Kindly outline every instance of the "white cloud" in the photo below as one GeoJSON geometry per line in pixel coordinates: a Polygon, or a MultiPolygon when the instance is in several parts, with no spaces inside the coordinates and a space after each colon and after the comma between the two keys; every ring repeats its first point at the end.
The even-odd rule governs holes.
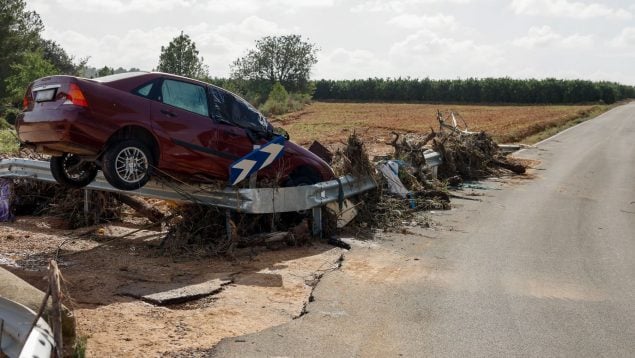
{"type": "Polygon", "coordinates": [[[625,19],[632,19],[632,14],[627,10],[620,8],[612,8],[606,5],[599,3],[589,3],[567,0],[513,0],[510,6],[515,13],[521,15],[553,16],[554,17],[565,17],[583,19],[602,17],[625,19]]]}
{"type": "Polygon", "coordinates": [[[513,45],[530,49],[541,47],[546,47],[550,46],[555,47],[559,47],[571,49],[578,48],[588,48],[592,46],[594,41],[593,36],[589,35],[582,35],[576,34],[569,36],[564,36],[555,32],[550,26],[544,26],[540,27],[534,27],[530,28],[527,35],[516,39],[512,41],[513,45]]]}
{"type": "Polygon", "coordinates": [[[351,8],[351,11],[356,12],[385,12],[389,11],[398,12],[404,12],[412,9],[423,8],[421,6],[436,3],[442,4],[445,3],[451,3],[466,4],[472,2],[472,0],[364,0],[351,8]]]}
{"type": "Polygon", "coordinates": [[[75,0],[51,0],[47,2],[42,2],[42,0],[33,0],[41,6],[47,7],[54,6],[60,6],[66,9],[91,13],[132,13],[136,12],[153,13],[171,11],[177,9],[187,9],[193,11],[199,11],[201,10],[220,13],[241,12],[249,12],[254,13],[265,7],[278,7],[286,9],[290,9],[324,7],[330,7],[335,5],[339,0],[235,0],[228,1],[224,0],[112,0],[84,0],[79,3],[75,0]]]}
{"type": "Polygon", "coordinates": [[[458,27],[458,23],[455,17],[450,15],[439,14],[431,16],[425,15],[420,16],[413,14],[402,14],[389,19],[387,24],[409,29],[416,29],[421,28],[425,29],[454,30],[458,27]]]}
{"type": "Polygon", "coordinates": [[[204,62],[209,65],[211,73],[217,75],[226,75],[229,67],[233,60],[244,54],[245,50],[253,47],[254,41],[266,35],[286,33],[290,31],[280,27],[274,23],[255,16],[251,16],[238,23],[227,23],[213,28],[207,23],[195,24],[182,29],[174,27],[156,27],[148,30],[134,29],[128,31],[121,35],[108,35],[101,37],[87,35],[83,32],[71,30],[59,31],[53,28],[45,30],[45,37],[55,40],[66,49],[72,49],[71,54],[77,57],[90,56],[89,65],[97,67],[107,66],[128,68],[133,67],[149,70],[157,66],[161,46],[165,46],[183,30],[195,42],[200,55],[204,57],[204,62]]]}
{"type": "Polygon", "coordinates": [[[46,28],[46,37],[57,41],[64,48],[69,50],[70,54],[79,57],[90,56],[89,65],[100,67],[107,65],[111,67],[122,67],[126,68],[137,67],[148,71],[157,65],[160,50],[160,46],[168,43],[175,36],[180,32],[175,28],[157,28],[147,31],[136,29],[130,30],[121,36],[109,35],[99,38],[89,36],[82,32],[71,30],[60,31],[46,28]]]}
{"type": "Polygon", "coordinates": [[[61,6],[68,9],[89,12],[123,13],[128,12],[141,12],[152,13],[164,11],[169,11],[178,8],[189,8],[196,4],[196,0],[130,0],[126,1],[118,0],[83,0],[79,2],[75,0],[55,0],[50,2],[56,2],[61,6]]]}
{"type": "Polygon", "coordinates": [[[265,8],[269,8],[274,7],[283,9],[286,12],[293,12],[303,8],[322,8],[334,6],[339,0],[253,0],[233,0],[229,1],[225,0],[213,0],[209,1],[198,1],[205,4],[205,10],[218,13],[231,13],[236,12],[255,13],[265,8]]]}
{"type": "Polygon", "coordinates": [[[393,45],[389,52],[394,64],[407,74],[414,74],[419,76],[423,73],[434,73],[439,77],[454,78],[458,76],[467,77],[481,77],[495,75],[499,75],[498,67],[505,63],[504,52],[492,46],[477,44],[470,40],[459,40],[443,37],[429,30],[421,30],[416,33],[393,45]]]}
{"type": "Polygon", "coordinates": [[[319,54],[318,62],[316,66],[312,78],[346,79],[390,76],[390,71],[391,67],[389,62],[381,58],[372,52],[364,50],[350,50],[339,48],[329,52],[319,54]]]}
{"type": "Polygon", "coordinates": [[[256,16],[251,16],[238,23],[229,23],[221,25],[215,28],[211,28],[206,24],[201,24],[198,29],[190,29],[192,38],[196,43],[201,55],[205,58],[205,62],[210,65],[210,70],[213,74],[224,75],[232,62],[239,57],[244,55],[247,49],[253,48],[256,40],[264,36],[285,34],[293,31],[279,26],[275,23],[260,18],[256,16]]]}
{"type": "Polygon", "coordinates": [[[266,35],[279,34],[290,31],[275,23],[261,18],[257,16],[250,16],[237,23],[227,23],[219,26],[213,31],[231,38],[234,40],[242,40],[247,39],[251,41],[266,35]]]}
{"type": "Polygon", "coordinates": [[[627,48],[631,48],[635,47],[635,27],[628,27],[623,29],[619,35],[610,41],[610,45],[616,47],[627,48]]]}
{"type": "Polygon", "coordinates": [[[279,6],[298,7],[306,7],[310,8],[317,7],[329,7],[333,6],[339,2],[341,2],[337,0],[270,0],[266,3],[270,6],[275,5],[279,6]]]}

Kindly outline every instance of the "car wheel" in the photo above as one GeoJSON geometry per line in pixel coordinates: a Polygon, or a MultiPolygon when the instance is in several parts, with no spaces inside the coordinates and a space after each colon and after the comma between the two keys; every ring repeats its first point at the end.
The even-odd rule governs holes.
{"type": "Polygon", "coordinates": [[[102,170],[106,179],[113,187],[123,190],[133,190],[141,188],[146,184],[150,177],[153,160],[151,152],[146,145],[135,139],[127,139],[113,144],[105,151],[102,161],[102,170]]]}
{"type": "MultiPolygon", "coordinates": [[[[288,180],[284,184],[285,187],[294,187],[308,185],[312,185],[320,182],[320,178],[310,170],[302,168],[297,170],[290,174],[288,180]]],[[[293,222],[298,223],[305,218],[310,217],[311,210],[301,210],[296,212],[284,213],[282,219],[287,222],[293,222]]]]}
{"type": "Polygon", "coordinates": [[[90,161],[84,161],[78,156],[70,153],[66,153],[61,156],[53,156],[50,160],[50,167],[52,175],[58,183],[64,186],[74,188],[81,188],[86,186],[94,180],[97,174],[98,169],[95,163],[90,161]]]}
{"type": "Polygon", "coordinates": [[[290,174],[286,182],[285,181],[283,187],[288,187],[308,185],[312,185],[321,181],[318,175],[313,173],[309,170],[304,170],[300,169],[290,174]]]}

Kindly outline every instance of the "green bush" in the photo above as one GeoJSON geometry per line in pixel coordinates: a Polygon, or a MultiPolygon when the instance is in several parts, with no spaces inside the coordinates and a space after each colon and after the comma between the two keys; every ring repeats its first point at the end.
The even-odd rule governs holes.
{"type": "Polygon", "coordinates": [[[265,103],[261,106],[260,110],[266,115],[278,115],[283,114],[289,112],[289,95],[283,85],[279,83],[275,83],[265,103]]]}
{"type": "Polygon", "coordinates": [[[0,117],[0,130],[4,130],[11,129],[12,127],[5,119],[0,117]]]}
{"type": "Polygon", "coordinates": [[[6,110],[4,114],[4,118],[8,124],[12,125],[16,125],[15,124],[17,117],[21,112],[22,111],[16,108],[11,107],[7,109],[6,110]]]}
{"type": "Polygon", "coordinates": [[[19,142],[16,135],[14,131],[10,129],[0,130],[0,154],[16,154],[19,150],[19,142]]]}

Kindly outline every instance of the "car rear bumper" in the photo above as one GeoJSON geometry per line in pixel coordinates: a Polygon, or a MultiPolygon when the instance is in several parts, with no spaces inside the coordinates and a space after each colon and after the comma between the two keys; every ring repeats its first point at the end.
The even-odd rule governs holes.
{"type": "Polygon", "coordinates": [[[16,126],[19,139],[26,145],[36,147],[38,151],[61,152],[67,152],[82,155],[95,155],[99,153],[103,143],[85,130],[94,120],[89,116],[87,110],[80,110],[74,108],[67,110],[49,110],[25,112],[18,117],[16,126]]]}

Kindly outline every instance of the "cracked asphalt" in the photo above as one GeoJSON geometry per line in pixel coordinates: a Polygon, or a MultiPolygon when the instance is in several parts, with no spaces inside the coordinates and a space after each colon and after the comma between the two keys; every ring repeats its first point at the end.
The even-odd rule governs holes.
{"type": "Polygon", "coordinates": [[[313,292],[314,300],[306,306],[307,313],[292,322],[242,337],[225,339],[209,353],[218,357],[509,357],[634,357],[635,351],[635,103],[616,108],[518,154],[541,162],[534,171],[535,179],[483,183],[492,190],[477,190],[483,202],[455,200],[455,210],[433,214],[433,219],[440,223],[440,229],[416,229],[412,235],[385,235],[371,242],[353,242],[353,249],[346,253],[340,269],[326,274],[313,292]]]}

